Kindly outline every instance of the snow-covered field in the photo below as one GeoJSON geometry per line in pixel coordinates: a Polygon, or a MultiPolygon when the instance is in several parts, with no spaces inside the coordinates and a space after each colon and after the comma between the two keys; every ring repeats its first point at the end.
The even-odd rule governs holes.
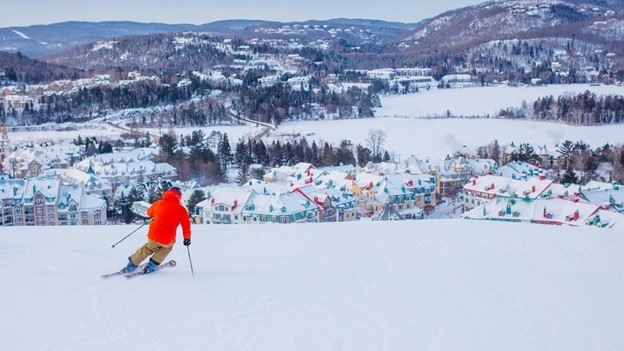
{"type": "MultiPolygon", "coordinates": [[[[555,145],[567,139],[574,141],[582,140],[595,148],[606,143],[624,144],[624,124],[594,127],[578,127],[556,123],[494,119],[422,119],[427,116],[446,115],[447,109],[456,115],[482,115],[493,114],[503,108],[520,106],[524,100],[530,103],[538,97],[571,93],[578,93],[589,90],[599,94],[624,94],[624,87],[612,86],[554,85],[540,87],[484,87],[457,89],[433,90],[416,94],[384,97],[381,101],[385,106],[377,111],[378,118],[325,121],[284,122],[265,142],[288,139],[291,135],[305,135],[308,140],[327,141],[336,144],[347,138],[356,144],[364,144],[370,129],[383,129],[388,136],[385,145],[386,149],[402,157],[411,156],[440,158],[458,151],[472,151],[497,139],[501,144],[530,142],[535,145],[545,145],[554,150],[555,145]]],[[[82,129],[77,131],[10,133],[11,141],[73,140],[77,135],[103,137],[119,137],[122,131],[100,123],[100,129],[82,129]]],[[[246,126],[219,126],[200,128],[208,135],[214,130],[228,133],[231,144],[242,137],[246,138],[259,134],[263,128],[246,126]]],[[[176,128],[175,134],[187,134],[198,128],[176,128]]],[[[152,133],[158,134],[160,130],[150,129],[152,133]]]]}
{"type": "Polygon", "coordinates": [[[447,111],[456,116],[494,116],[502,109],[512,107],[516,108],[522,106],[523,102],[527,102],[529,106],[538,98],[552,95],[556,97],[567,94],[578,94],[588,90],[598,95],[624,95],[624,86],[592,86],[585,84],[576,84],[572,85],[553,85],[530,87],[514,87],[504,86],[451,89],[434,89],[415,94],[386,96],[381,99],[383,107],[377,110],[376,117],[414,117],[447,116],[447,111]]]}
{"type": "Polygon", "coordinates": [[[0,232],[0,270],[2,311],[0,341],[3,350],[413,350],[624,350],[624,236],[622,232],[529,225],[451,220],[382,223],[364,222],[334,224],[255,226],[195,226],[192,249],[197,281],[192,280],[185,248],[178,244],[171,256],[180,263],[175,268],[129,281],[123,278],[101,280],[98,275],[121,267],[129,253],[144,241],[140,234],[113,250],[109,245],[135,227],[131,226],[34,228],[3,228],[0,232]]]}
{"type": "Polygon", "coordinates": [[[545,145],[554,150],[555,145],[567,139],[574,141],[582,140],[595,147],[609,143],[624,144],[624,124],[603,126],[587,126],[579,127],[556,123],[514,120],[492,119],[429,119],[407,118],[370,118],[368,119],[357,119],[326,121],[312,121],[285,123],[280,126],[278,132],[283,133],[300,133],[307,136],[307,140],[322,140],[337,143],[344,139],[349,139],[355,144],[366,145],[365,141],[371,128],[385,130],[387,137],[384,148],[403,157],[411,156],[441,158],[458,151],[474,151],[480,146],[486,145],[497,139],[501,144],[530,142],[534,145],[545,145]]]}

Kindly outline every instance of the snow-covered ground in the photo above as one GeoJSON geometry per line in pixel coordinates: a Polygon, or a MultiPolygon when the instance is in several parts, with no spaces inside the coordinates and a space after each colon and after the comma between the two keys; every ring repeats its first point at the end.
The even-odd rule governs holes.
{"type": "MultiPolygon", "coordinates": [[[[594,127],[578,127],[557,123],[494,119],[427,119],[421,117],[434,116],[444,116],[449,109],[454,115],[481,115],[494,114],[503,108],[521,106],[523,100],[530,104],[537,98],[549,95],[574,94],[589,90],[599,94],[624,94],[624,87],[614,86],[554,85],[539,87],[508,87],[504,86],[433,90],[416,94],[382,97],[383,107],[377,111],[377,118],[324,121],[285,122],[266,141],[283,140],[295,135],[305,135],[308,140],[327,141],[336,144],[345,139],[363,145],[370,129],[383,129],[388,136],[385,145],[386,149],[402,157],[411,156],[439,158],[458,151],[474,151],[480,146],[486,145],[496,139],[502,144],[527,142],[547,146],[554,150],[555,145],[567,139],[574,141],[582,140],[595,148],[606,143],[624,143],[624,124],[594,127]]],[[[9,135],[11,141],[73,140],[77,135],[117,138],[123,132],[101,123],[91,123],[89,129],[57,132],[14,132],[9,135]]],[[[243,126],[218,126],[201,128],[208,136],[212,130],[228,133],[231,144],[239,139],[257,135],[262,132],[263,127],[243,126]]],[[[197,128],[174,128],[175,134],[188,134],[197,128]]],[[[146,129],[155,134],[170,130],[146,129]]]]}
{"type": "Polygon", "coordinates": [[[521,107],[524,101],[531,106],[534,101],[541,97],[552,95],[556,97],[567,94],[578,94],[588,90],[598,95],[624,95],[624,86],[603,85],[599,86],[593,86],[586,84],[575,84],[573,85],[557,85],[518,87],[503,86],[450,89],[434,89],[415,94],[386,96],[381,98],[382,108],[377,109],[376,116],[381,117],[416,117],[447,116],[447,111],[456,116],[494,116],[502,109],[513,107],[521,107]]]}
{"type": "Polygon", "coordinates": [[[194,226],[192,251],[197,280],[193,283],[184,246],[178,244],[171,256],[180,263],[175,268],[129,281],[123,278],[103,280],[98,275],[120,267],[132,250],[144,242],[140,234],[113,250],[109,245],[135,227],[131,226],[34,228],[3,228],[0,232],[0,270],[2,311],[0,341],[3,350],[449,350],[624,350],[624,236],[620,231],[454,220],[434,220],[384,223],[366,222],[309,225],[225,226],[194,226]]]}
{"type": "Polygon", "coordinates": [[[365,141],[371,128],[385,130],[387,137],[384,148],[403,157],[410,156],[441,158],[458,151],[474,151],[480,146],[486,145],[497,139],[501,144],[530,142],[534,145],[547,145],[554,151],[554,145],[568,139],[574,141],[582,140],[595,147],[610,143],[620,144],[624,142],[624,124],[601,126],[572,126],[563,124],[532,121],[493,119],[429,119],[407,118],[371,118],[367,119],[356,119],[325,121],[312,121],[285,123],[279,127],[278,133],[300,133],[307,136],[307,140],[322,140],[337,143],[344,139],[349,139],[355,144],[366,145],[365,141]]]}

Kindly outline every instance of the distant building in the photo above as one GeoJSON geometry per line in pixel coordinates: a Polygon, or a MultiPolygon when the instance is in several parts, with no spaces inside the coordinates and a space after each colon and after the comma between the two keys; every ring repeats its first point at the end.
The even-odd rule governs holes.
{"type": "Polygon", "coordinates": [[[465,87],[472,86],[473,84],[472,76],[469,74],[450,74],[442,77],[441,80],[442,84],[447,87],[465,87]]]}
{"type": "Polygon", "coordinates": [[[0,223],[5,226],[78,225],[100,225],[106,223],[106,201],[96,196],[86,194],[81,184],[62,184],[59,179],[45,177],[25,179],[10,179],[4,176],[0,180],[0,199],[2,206],[2,211],[0,217],[0,223]]]}
{"type": "Polygon", "coordinates": [[[152,161],[153,156],[155,151],[153,149],[139,148],[128,151],[118,151],[113,153],[96,155],[83,160],[76,165],[77,168],[87,173],[91,173],[95,175],[99,178],[110,182],[114,191],[118,186],[123,185],[125,186],[136,183],[142,183],[164,179],[174,179],[177,175],[177,171],[174,167],[167,163],[156,163],[152,161]]]}

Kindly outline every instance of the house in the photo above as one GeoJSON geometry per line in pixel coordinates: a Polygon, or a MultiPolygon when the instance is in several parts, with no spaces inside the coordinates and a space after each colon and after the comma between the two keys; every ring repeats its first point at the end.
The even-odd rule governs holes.
{"type": "Polygon", "coordinates": [[[465,212],[469,211],[491,200],[498,198],[512,198],[530,200],[534,200],[540,197],[544,192],[553,182],[542,176],[525,180],[520,180],[494,175],[474,176],[468,183],[463,186],[464,196],[464,202],[463,207],[465,212]]]}
{"type": "Polygon", "coordinates": [[[311,185],[299,187],[293,191],[299,193],[309,201],[317,205],[319,213],[319,220],[322,222],[338,222],[355,220],[357,216],[356,199],[353,193],[345,189],[341,190],[334,187],[330,187],[311,185]]]}
{"type": "Polygon", "coordinates": [[[319,206],[306,198],[298,192],[289,192],[276,195],[268,195],[253,193],[249,198],[242,211],[242,223],[285,223],[319,222],[319,206]]]}
{"type": "Polygon", "coordinates": [[[580,197],[592,204],[597,205],[615,212],[624,213],[624,187],[617,183],[607,183],[591,181],[580,190],[580,197]]]}
{"type": "Polygon", "coordinates": [[[81,184],[88,195],[94,195],[100,198],[105,198],[112,202],[113,198],[113,193],[112,184],[106,179],[98,177],[92,169],[88,169],[87,172],[72,168],[66,169],[51,169],[44,172],[45,177],[46,176],[58,177],[63,183],[77,184],[81,184]]]}
{"type": "Polygon", "coordinates": [[[177,175],[177,171],[174,167],[167,163],[156,163],[151,160],[156,152],[156,150],[147,148],[139,148],[128,151],[117,151],[113,153],[95,155],[79,162],[76,166],[76,168],[85,172],[94,174],[101,179],[104,179],[111,183],[114,190],[121,185],[126,186],[133,183],[141,183],[160,180],[171,180],[175,179],[177,175]]]}
{"type": "Polygon", "coordinates": [[[45,170],[53,168],[67,168],[74,164],[81,156],[80,147],[70,143],[54,144],[45,143],[38,145],[23,146],[10,153],[4,162],[4,168],[13,176],[19,178],[39,177],[45,170]]]}
{"type": "Polygon", "coordinates": [[[3,225],[11,225],[15,226],[24,225],[100,225],[106,223],[106,201],[97,196],[87,195],[81,184],[63,184],[58,178],[50,177],[42,177],[16,180],[0,176],[0,199],[2,199],[2,211],[0,221],[3,225]]]}
{"type": "Polygon", "coordinates": [[[604,210],[599,206],[578,201],[572,201],[561,199],[532,199],[498,198],[487,202],[472,210],[463,214],[464,219],[486,220],[556,225],[565,225],[577,227],[582,226],[595,226],[603,228],[624,227],[624,215],[604,210]]]}
{"type": "Polygon", "coordinates": [[[249,199],[255,192],[249,188],[239,187],[217,187],[209,195],[208,199],[201,202],[196,205],[197,214],[201,217],[203,223],[208,224],[238,224],[242,222],[242,212],[243,208],[249,199]]]}
{"type": "Polygon", "coordinates": [[[495,174],[505,177],[515,179],[522,180],[526,180],[530,178],[538,177],[544,173],[542,169],[529,163],[520,161],[511,161],[496,170],[495,174]]]}

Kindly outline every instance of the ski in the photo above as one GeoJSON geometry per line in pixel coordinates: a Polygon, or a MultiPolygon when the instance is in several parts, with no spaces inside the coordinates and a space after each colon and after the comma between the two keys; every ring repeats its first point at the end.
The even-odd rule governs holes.
{"type": "MultiPolygon", "coordinates": [[[[142,269],[141,270],[137,269],[136,271],[128,274],[123,275],[128,279],[131,279],[142,275],[149,274],[151,273],[144,273],[142,269]]],[[[175,267],[177,263],[176,262],[175,260],[171,260],[162,264],[157,267],[156,272],[159,271],[164,268],[169,267],[175,267]]]]}
{"type": "MultiPolygon", "coordinates": [[[[117,276],[119,276],[127,274],[128,273],[124,271],[124,269],[121,270],[116,272],[101,275],[102,278],[105,279],[117,276]]],[[[144,268],[146,264],[145,263],[140,265],[137,268],[137,270],[142,269],[144,268]]]]}

